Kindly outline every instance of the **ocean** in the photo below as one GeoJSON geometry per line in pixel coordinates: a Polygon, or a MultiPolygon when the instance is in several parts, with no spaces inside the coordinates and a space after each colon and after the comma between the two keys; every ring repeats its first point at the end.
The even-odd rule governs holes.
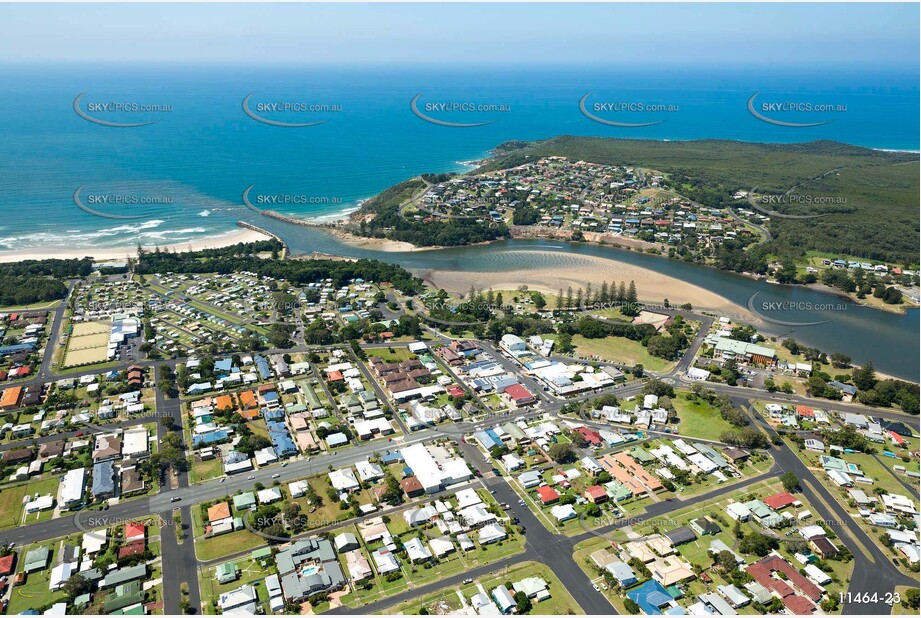
{"type": "Polygon", "coordinates": [[[74,66],[0,67],[0,252],[36,248],[82,248],[180,244],[229,233],[240,219],[259,225],[262,218],[244,207],[240,196],[250,186],[250,201],[257,207],[310,218],[334,218],[392,184],[424,172],[464,171],[462,162],[485,157],[493,146],[508,140],[536,140],[563,134],[672,140],[713,138],[784,143],[828,139],[879,149],[919,150],[919,95],[917,75],[877,71],[817,71],[813,74],[711,69],[689,72],[527,68],[495,70],[243,68],[82,67],[74,66]],[[831,122],[810,128],[780,126],[755,118],[746,105],[757,91],[756,111],[769,118],[800,123],[831,122]],[[409,107],[416,94],[419,113],[444,123],[490,123],[471,127],[446,126],[421,120],[409,107]],[[652,126],[620,127],[593,121],[579,110],[579,100],[588,93],[585,110],[603,120],[652,126]],[[323,123],[304,127],[285,127],[254,120],[243,111],[243,99],[252,93],[247,106],[253,114],[274,123],[323,123]],[[155,123],[132,127],[103,126],[79,116],[73,102],[83,92],[77,107],[91,118],[111,123],[155,123]]]}

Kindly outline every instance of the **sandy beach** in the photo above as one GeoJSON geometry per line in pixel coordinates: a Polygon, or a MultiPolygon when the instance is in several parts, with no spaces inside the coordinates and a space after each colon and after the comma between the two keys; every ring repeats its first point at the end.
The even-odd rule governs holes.
{"type": "Polygon", "coordinates": [[[646,302],[662,302],[666,297],[673,306],[690,302],[695,310],[709,310],[732,319],[742,319],[756,324],[762,321],[747,309],[703,288],[647,269],[592,256],[579,256],[580,265],[557,268],[526,269],[497,272],[473,272],[434,270],[416,273],[436,288],[442,288],[449,292],[466,293],[472,283],[477,289],[514,290],[525,284],[531,289],[555,296],[560,289],[565,290],[570,286],[575,290],[591,282],[592,289],[598,289],[604,281],[635,281],[639,298],[646,302]]]}
{"type": "MultiPolygon", "coordinates": [[[[53,258],[80,258],[91,255],[96,261],[121,260],[137,256],[137,247],[115,247],[58,248],[51,247],[47,249],[26,249],[18,251],[0,252],[0,262],[16,262],[26,260],[37,260],[53,258]]],[[[249,229],[239,229],[230,233],[197,241],[172,245],[159,245],[159,249],[177,252],[192,251],[224,247],[236,244],[252,242],[271,239],[271,237],[249,229]]],[[[154,250],[158,246],[147,246],[144,250],[154,250]]]]}
{"type": "Polygon", "coordinates": [[[374,251],[387,252],[417,252],[438,249],[442,247],[418,247],[408,242],[398,241],[380,238],[371,238],[356,236],[340,228],[327,228],[323,230],[334,237],[339,241],[352,247],[374,251]]]}

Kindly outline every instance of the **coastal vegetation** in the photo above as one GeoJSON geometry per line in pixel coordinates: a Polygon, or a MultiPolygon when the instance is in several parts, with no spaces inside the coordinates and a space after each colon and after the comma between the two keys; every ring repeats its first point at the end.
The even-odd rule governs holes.
{"type": "MultiPolygon", "coordinates": [[[[773,255],[802,259],[810,249],[896,263],[915,264],[917,260],[919,169],[918,154],[880,151],[829,141],[794,144],[763,144],[718,140],[704,140],[677,142],[562,136],[532,143],[508,142],[496,148],[496,156],[476,173],[513,167],[544,156],[559,156],[601,164],[632,165],[665,172],[665,185],[692,200],[713,208],[730,208],[749,205],[732,197],[736,192],[757,189],[758,194],[781,196],[794,189],[798,196],[824,198],[772,202],[769,209],[786,215],[822,215],[811,219],[770,218],[771,238],[751,259],[773,255]]],[[[733,268],[732,252],[720,259],[719,268],[757,272],[751,265],[733,268]]]]}
{"type": "Polygon", "coordinates": [[[362,259],[353,261],[326,259],[294,260],[269,260],[256,257],[260,253],[281,251],[281,243],[275,240],[251,243],[244,243],[223,248],[179,253],[164,251],[140,251],[136,272],[141,275],[170,272],[175,273],[227,273],[249,271],[298,284],[329,278],[338,286],[357,278],[376,281],[386,281],[405,294],[415,295],[424,289],[423,281],[399,266],[375,260],[362,259]]]}
{"type": "Polygon", "coordinates": [[[62,280],[75,277],[84,277],[92,273],[93,258],[86,257],[79,259],[62,259],[28,260],[12,263],[0,264],[0,306],[20,306],[63,299],[68,291],[62,280]]]}
{"type": "MultiPolygon", "coordinates": [[[[509,231],[505,223],[469,218],[428,218],[423,210],[414,215],[404,215],[402,209],[409,204],[416,192],[426,186],[426,180],[412,179],[391,187],[366,202],[353,217],[353,224],[349,226],[350,231],[361,236],[407,242],[417,246],[452,246],[474,244],[509,237],[509,231]]],[[[440,176],[424,176],[434,182],[440,181],[440,176]]]]}

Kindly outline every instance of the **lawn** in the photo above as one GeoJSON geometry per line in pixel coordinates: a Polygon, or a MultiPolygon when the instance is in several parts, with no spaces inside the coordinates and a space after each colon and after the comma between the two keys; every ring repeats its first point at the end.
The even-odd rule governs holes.
{"type": "Polygon", "coordinates": [[[609,361],[631,365],[642,364],[645,369],[658,372],[665,372],[674,366],[674,362],[650,355],[640,342],[621,337],[608,337],[600,339],[588,339],[580,335],[573,335],[572,340],[576,355],[590,357],[596,356],[609,361]]]}
{"type": "Polygon", "coordinates": [[[393,363],[405,361],[416,355],[409,351],[408,347],[402,346],[395,346],[390,348],[379,348],[369,351],[368,356],[375,356],[381,358],[384,362],[393,363]]]}
{"type": "Polygon", "coordinates": [[[195,550],[199,561],[209,561],[222,557],[257,548],[267,544],[266,539],[245,529],[209,538],[195,539],[195,550]]]}
{"type": "Polygon", "coordinates": [[[191,475],[192,479],[192,483],[199,483],[204,481],[222,476],[223,472],[222,460],[217,457],[213,459],[205,461],[195,460],[192,465],[191,475]]]}
{"type": "MultiPolygon", "coordinates": [[[[275,571],[271,568],[267,569],[251,558],[247,557],[233,561],[240,573],[239,578],[226,584],[219,584],[215,576],[216,566],[202,567],[198,568],[198,576],[201,598],[202,602],[206,609],[210,608],[212,600],[217,600],[220,594],[236,589],[243,585],[261,581],[275,571]]],[[[260,596],[260,600],[265,601],[266,596],[260,596]]]]}
{"type": "MultiPolygon", "coordinates": [[[[20,524],[23,510],[23,498],[27,495],[31,497],[36,494],[43,495],[51,494],[56,495],[59,482],[59,478],[55,477],[39,481],[35,481],[10,487],[4,487],[0,492],[0,529],[15,527],[20,524]]],[[[33,521],[37,520],[38,516],[32,515],[33,521]]],[[[50,509],[47,513],[54,513],[50,509]]]]}
{"type": "Polygon", "coordinates": [[[723,432],[733,429],[730,423],[722,419],[717,408],[702,400],[693,401],[686,392],[678,392],[672,402],[680,420],[679,431],[682,436],[689,436],[703,439],[718,440],[723,432]]]}
{"type": "MultiPolygon", "coordinates": [[[[893,604],[891,615],[917,615],[917,609],[912,609],[904,606],[899,602],[893,604]]],[[[904,599],[906,593],[909,588],[908,586],[897,586],[894,592],[900,596],[900,599],[904,599]]],[[[914,590],[918,590],[916,586],[914,590]]]]}
{"type": "Polygon", "coordinates": [[[64,598],[64,593],[59,591],[55,593],[48,590],[52,567],[57,556],[58,541],[46,543],[26,546],[20,550],[19,571],[23,567],[25,553],[42,545],[49,547],[52,551],[47,568],[26,575],[26,581],[23,585],[13,588],[6,613],[11,616],[30,609],[36,609],[40,610],[64,598]]]}

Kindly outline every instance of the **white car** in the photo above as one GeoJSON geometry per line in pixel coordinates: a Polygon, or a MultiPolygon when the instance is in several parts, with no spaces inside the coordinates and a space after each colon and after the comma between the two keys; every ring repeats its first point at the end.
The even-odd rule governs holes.
{"type": "Polygon", "coordinates": [[[271,476],[272,479],[276,479],[280,477],[280,474],[278,473],[276,473],[271,476]]]}

